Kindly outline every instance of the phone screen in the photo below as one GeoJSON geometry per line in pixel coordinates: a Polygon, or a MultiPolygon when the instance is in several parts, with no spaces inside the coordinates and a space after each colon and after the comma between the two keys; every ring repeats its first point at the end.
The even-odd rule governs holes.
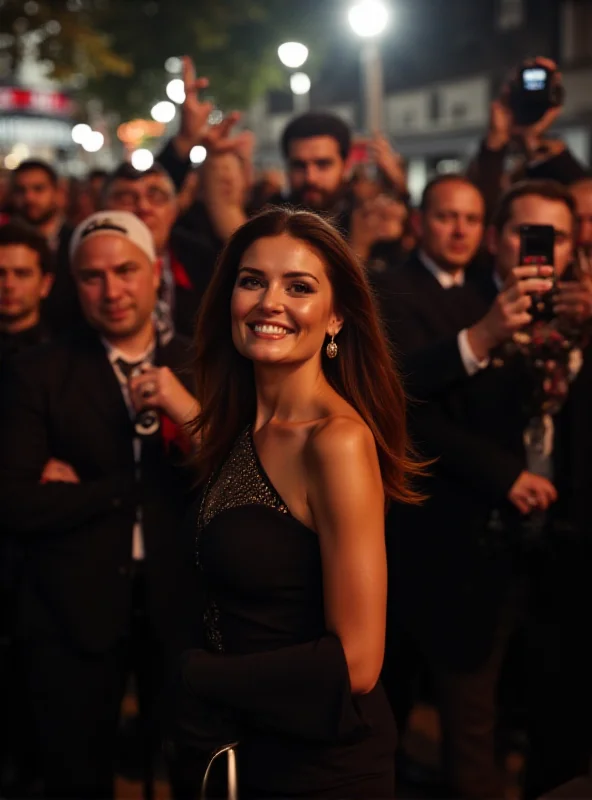
{"type": "MultiPolygon", "coordinates": [[[[551,226],[539,225],[526,225],[520,227],[520,265],[541,266],[554,266],[555,229],[551,226]]],[[[534,321],[549,321],[554,318],[553,301],[553,290],[542,294],[536,294],[532,296],[532,304],[531,311],[534,321]]]]}
{"type": "Polygon", "coordinates": [[[531,68],[527,68],[523,70],[523,86],[526,91],[541,91],[545,89],[547,80],[547,72],[545,69],[538,67],[533,67],[531,68]]]}
{"type": "Polygon", "coordinates": [[[542,225],[525,225],[520,227],[520,261],[521,265],[554,265],[555,230],[552,226],[542,225]]]}

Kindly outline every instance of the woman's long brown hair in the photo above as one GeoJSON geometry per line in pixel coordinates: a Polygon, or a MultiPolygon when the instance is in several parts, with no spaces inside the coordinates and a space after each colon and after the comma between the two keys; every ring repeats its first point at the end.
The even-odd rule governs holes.
{"type": "Polygon", "coordinates": [[[231,328],[231,298],[243,254],[258,239],[286,234],[308,244],[324,261],[333,292],[335,307],[344,318],[343,327],[336,339],[339,349],[338,357],[330,361],[323,351],[322,366],[328,382],[362,417],[375,437],[386,499],[407,503],[418,503],[423,497],[412,488],[412,478],[423,473],[423,469],[412,454],[406,428],[406,398],[387,343],[364,272],[353,252],[338,232],[326,221],[313,213],[273,207],[257,215],[236,231],[225,247],[203,301],[196,328],[194,361],[198,401],[202,409],[190,428],[202,440],[195,459],[200,480],[204,480],[223,463],[237,437],[256,417],[256,396],[253,363],[238,353],[233,343],[231,328]]]}

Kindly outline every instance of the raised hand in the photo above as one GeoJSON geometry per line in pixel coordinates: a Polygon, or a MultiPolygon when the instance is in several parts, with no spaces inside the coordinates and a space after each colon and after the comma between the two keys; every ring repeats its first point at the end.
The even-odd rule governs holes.
{"type": "MultiPolygon", "coordinates": [[[[541,144],[543,135],[548,131],[563,112],[563,106],[557,106],[548,109],[541,119],[529,126],[518,126],[514,125],[513,131],[513,135],[522,141],[528,155],[534,155],[541,144]]],[[[556,85],[561,84],[562,78],[561,73],[557,71],[557,64],[552,60],[542,57],[537,57],[525,65],[530,66],[542,66],[554,72],[552,79],[556,85]]]]}
{"type": "Polygon", "coordinates": [[[572,281],[558,282],[554,308],[555,313],[560,316],[564,316],[577,325],[580,325],[592,319],[592,276],[583,275],[577,281],[572,281]]]}
{"type": "Polygon", "coordinates": [[[507,103],[509,92],[509,88],[506,84],[499,97],[492,101],[490,105],[490,115],[488,132],[486,142],[488,148],[492,150],[500,150],[511,141],[514,122],[512,113],[507,103]]]}
{"type": "Polygon", "coordinates": [[[209,86],[208,78],[196,77],[195,69],[192,60],[188,57],[183,57],[183,79],[185,90],[185,100],[181,107],[181,120],[179,132],[174,140],[175,148],[180,156],[188,159],[191,149],[195,146],[201,144],[208,128],[208,120],[213,108],[212,103],[200,101],[199,92],[209,86]]]}
{"type": "Polygon", "coordinates": [[[241,114],[235,111],[230,113],[219,124],[208,126],[201,142],[208,152],[208,156],[217,156],[232,153],[242,160],[251,159],[255,141],[253,132],[246,130],[231,137],[232,130],[240,120],[241,114]]]}
{"type": "MultiPolygon", "coordinates": [[[[503,86],[497,99],[492,102],[490,108],[490,119],[486,142],[489,149],[498,150],[504,147],[513,139],[521,142],[528,155],[533,156],[541,146],[543,136],[554,123],[564,110],[561,106],[550,108],[541,119],[529,126],[517,126],[509,103],[510,93],[510,82],[518,76],[515,70],[503,86]]],[[[554,84],[560,84],[562,79],[561,73],[557,71],[557,66],[555,62],[543,57],[538,57],[526,62],[524,66],[541,66],[554,72],[553,78],[554,84]]],[[[561,144],[552,143],[549,147],[549,155],[556,155],[561,144]]]]}
{"type": "Polygon", "coordinates": [[[532,321],[532,316],[529,312],[532,304],[531,294],[540,294],[550,291],[553,287],[552,275],[553,267],[519,266],[512,271],[487,314],[468,331],[469,343],[476,357],[481,360],[487,358],[491,351],[508,340],[517,332],[532,321]]]}
{"type": "Polygon", "coordinates": [[[375,134],[368,146],[370,156],[377,165],[394,188],[404,194],[407,190],[407,180],[401,156],[393,149],[387,139],[383,136],[379,134],[375,134]]]}
{"type": "Polygon", "coordinates": [[[199,411],[197,402],[168,367],[150,367],[137,376],[131,378],[129,382],[130,397],[135,410],[139,412],[145,409],[156,409],[164,411],[173,422],[183,425],[191,421],[199,411]]]}
{"type": "Polygon", "coordinates": [[[399,201],[385,195],[380,195],[357,206],[352,213],[350,236],[350,244],[360,259],[364,262],[369,258],[372,246],[379,241],[399,240],[403,233],[405,219],[407,211],[404,205],[399,201]]]}

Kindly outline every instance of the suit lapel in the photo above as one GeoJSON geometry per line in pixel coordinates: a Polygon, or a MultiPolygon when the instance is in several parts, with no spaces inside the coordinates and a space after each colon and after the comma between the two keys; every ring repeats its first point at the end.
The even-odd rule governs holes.
{"type": "Polygon", "coordinates": [[[76,368],[79,378],[81,393],[84,397],[80,402],[87,403],[102,417],[112,430],[124,431],[129,435],[132,425],[127,407],[117,378],[109,361],[105,350],[98,337],[94,333],[90,332],[81,338],[75,351],[76,368]]]}

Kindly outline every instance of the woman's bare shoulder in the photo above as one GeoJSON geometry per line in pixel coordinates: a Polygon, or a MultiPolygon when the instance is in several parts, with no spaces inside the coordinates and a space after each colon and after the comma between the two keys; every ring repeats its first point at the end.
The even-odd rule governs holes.
{"type": "Polygon", "coordinates": [[[326,418],[310,435],[306,449],[306,483],[308,502],[319,532],[323,530],[323,520],[326,524],[338,521],[340,530],[348,530],[351,523],[357,525],[363,519],[368,520],[377,508],[382,515],[384,504],[383,487],[376,445],[372,432],[366,423],[355,414],[339,414],[326,418]]]}
{"type": "Polygon", "coordinates": [[[351,410],[328,415],[313,426],[308,433],[305,451],[305,457],[310,466],[320,467],[327,462],[334,463],[338,460],[347,459],[361,460],[367,463],[367,458],[376,458],[376,448],[373,435],[369,427],[355,411],[351,410]]]}

